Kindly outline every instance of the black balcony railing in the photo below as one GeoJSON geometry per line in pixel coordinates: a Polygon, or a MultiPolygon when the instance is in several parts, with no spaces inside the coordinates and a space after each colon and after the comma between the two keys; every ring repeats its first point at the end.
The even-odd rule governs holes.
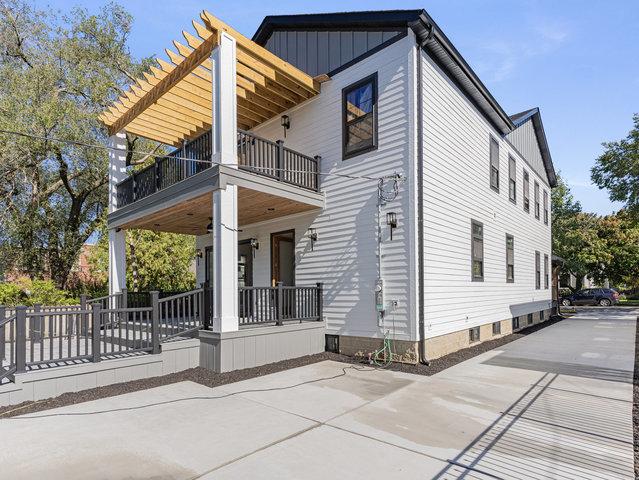
{"type": "MultiPolygon", "coordinates": [[[[117,207],[121,208],[186,179],[211,167],[211,131],[208,131],[166,156],[156,158],[154,163],[134,173],[117,185],[117,207]]],[[[268,177],[312,191],[319,191],[319,157],[310,157],[285,147],[282,141],[272,142],[245,131],[238,130],[238,168],[268,177]]]]}

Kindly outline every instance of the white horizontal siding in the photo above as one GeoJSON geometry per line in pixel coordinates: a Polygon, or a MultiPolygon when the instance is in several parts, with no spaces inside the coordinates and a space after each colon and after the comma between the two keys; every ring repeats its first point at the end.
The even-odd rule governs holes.
{"type": "Polygon", "coordinates": [[[540,221],[534,218],[534,180],[541,184],[540,201],[547,183],[523,161],[522,157],[494,130],[477,110],[426,54],[422,53],[424,128],[424,245],[425,279],[424,285],[426,336],[430,337],[547,308],[552,293],[543,289],[543,254],[551,255],[550,226],[543,225],[543,204],[540,221]],[[484,224],[484,282],[471,282],[471,218],[484,224]],[[489,140],[491,134],[499,140],[500,178],[500,193],[491,190],[489,180],[489,140]],[[505,243],[506,232],[515,237],[515,283],[506,283],[505,243]],[[517,204],[510,203],[508,195],[508,153],[517,161],[517,204]],[[530,213],[524,213],[522,200],[523,167],[530,173],[530,213]],[[542,290],[534,290],[535,249],[541,252],[542,290]]]}
{"type": "Polygon", "coordinates": [[[547,176],[533,123],[532,119],[529,119],[513,131],[509,133],[506,137],[512,144],[523,156],[540,178],[542,178],[544,184],[548,185],[547,176]]]}
{"type": "MultiPolygon", "coordinates": [[[[295,228],[296,246],[296,283],[302,286],[324,282],[324,312],[329,332],[347,335],[379,337],[384,334],[377,321],[374,299],[374,288],[377,275],[377,178],[396,172],[408,176],[413,144],[409,139],[411,128],[409,114],[413,110],[410,98],[414,74],[412,55],[414,43],[407,37],[376,53],[336,75],[322,86],[320,95],[289,112],[291,127],[286,136],[285,145],[304,154],[321,156],[321,172],[359,177],[365,176],[373,179],[357,179],[328,175],[321,176],[321,189],[326,198],[326,208],[321,212],[296,216],[252,226],[243,226],[239,239],[257,237],[261,244],[254,262],[254,285],[270,285],[270,233],[295,228]],[[342,161],[342,88],[378,72],[378,150],[342,161]],[[309,227],[316,228],[318,239],[312,252],[307,235],[309,227]]],[[[397,339],[415,338],[414,301],[410,293],[413,265],[408,254],[414,229],[410,225],[409,184],[401,185],[398,198],[383,209],[383,242],[382,274],[385,281],[386,300],[397,300],[399,306],[388,315],[388,327],[397,339]],[[385,217],[387,211],[397,212],[398,227],[393,234],[393,242],[389,240],[385,217]]],[[[274,140],[284,138],[279,117],[256,128],[255,134],[274,140]]]]}

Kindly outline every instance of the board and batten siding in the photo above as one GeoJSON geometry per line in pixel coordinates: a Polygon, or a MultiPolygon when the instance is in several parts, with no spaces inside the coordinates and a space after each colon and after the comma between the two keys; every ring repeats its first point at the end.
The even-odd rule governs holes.
{"type": "Polygon", "coordinates": [[[503,139],[464,95],[425,53],[421,51],[423,80],[424,216],[424,250],[425,272],[424,287],[426,337],[432,337],[549,308],[552,291],[543,289],[543,259],[542,264],[542,290],[535,290],[535,251],[551,256],[551,227],[543,223],[543,204],[540,219],[535,219],[533,185],[537,180],[543,190],[550,190],[546,179],[528,165],[517,151],[503,139]],[[484,281],[471,281],[471,219],[484,223],[484,281]],[[499,141],[500,190],[497,194],[490,186],[489,171],[489,143],[491,134],[499,141]],[[514,235],[515,282],[506,283],[506,233],[514,235]],[[516,159],[517,187],[517,204],[508,200],[508,154],[516,159]],[[523,169],[530,173],[530,213],[523,211],[523,169]]]}
{"type": "Polygon", "coordinates": [[[533,123],[532,118],[529,119],[505,136],[512,144],[530,164],[539,177],[543,178],[545,184],[548,184],[547,176],[538,142],[533,123]]]}
{"type": "Polygon", "coordinates": [[[396,30],[392,31],[274,31],[266,43],[265,48],[284,60],[312,76],[324,74],[334,70],[398,35],[401,31],[396,30]]]}
{"type": "MultiPolygon", "coordinates": [[[[321,173],[369,177],[370,179],[350,178],[328,175],[321,175],[321,189],[326,199],[325,210],[295,215],[257,224],[243,226],[238,239],[256,237],[261,243],[254,260],[254,285],[260,286],[270,285],[270,233],[295,228],[296,285],[313,285],[317,282],[324,282],[324,311],[328,333],[380,338],[387,329],[395,339],[405,340],[416,339],[415,303],[411,292],[415,262],[408,253],[414,246],[414,208],[409,208],[411,196],[408,182],[401,184],[398,198],[384,207],[382,213],[383,252],[382,257],[382,275],[385,281],[386,301],[397,300],[398,306],[389,312],[383,329],[378,326],[374,298],[374,290],[377,274],[377,178],[397,172],[407,177],[414,162],[414,142],[409,140],[412,126],[414,72],[413,63],[414,41],[406,37],[333,76],[331,80],[322,84],[322,94],[285,113],[289,116],[291,127],[284,138],[279,116],[255,129],[256,134],[272,140],[284,139],[286,146],[311,156],[321,155],[321,173]],[[342,161],[342,89],[376,72],[378,76],[378,149],[342,161]],[[396,212],[398,223],[391,242],[386,224],[386,212],[396,212]],[[318,238],[312,251],[308,237],[309,227],[315,228],[318,238]]],[[[210,243],[210,236],[198,237],[198,248],[210,243]]]]}

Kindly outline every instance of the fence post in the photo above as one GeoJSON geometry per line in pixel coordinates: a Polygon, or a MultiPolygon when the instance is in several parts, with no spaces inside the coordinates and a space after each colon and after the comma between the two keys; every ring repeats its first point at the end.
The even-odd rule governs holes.
{"type": "MultiPolygon", "coordinates": [[[[77,333],[82,336],[86,335],[88,328],[88,316],[86,313],[82,313],[80,317],[81,319],[80,325],[77,329],[77,333]]],[[[87,310],[87,306],[89,298],[87,294],[80,294],[80,310],[84,312],[87,310]]]]}
{"type": "Polygon", "coordinates": [[[160,344],[160,328],[159,319],[160,315],[159,302],[159,291],[151,291],[150,294],[151,308],[152,306],[151,317],[152,354],[157,354],[161,353],[160,344]]]}
{"type": "MultiPolygon", "coordinates": [[[[0,328],[0,365],[5,358],[5,333],[6,325],[2,325],[0,328]]],[[[6,309],[4,305],[0,305],[0,323],[5,320],[6,316],[6,309]]]]}
{"type": "Polygon", "coordinates": [[[316,171],[314,172],[315,178],[315,189],[318,193],[320,190],[320,174],[319,176],[320,170],[320,166],[322,157],[320,155],[316,155],[314,158],[316,161],[316,171]]]}
{"type": "Polygon", "coordinates": [[[16,373],[22,373],[26,372],[26,320],[27,322],[26,314],[27,306],[16,306],[16,338],[15,349],[16,373]]]}
{"type": "Polygon", "coordinates": [[[161,188],[161,170],[160,159],[156,157],[155,160],[154,168],[155,176],[155,191],[159,191],[161,188]]]}
{"type": "Polygon", "coordinates": [[[282,176],[283,171],[282,170],[283,166],[284,154],[284,141],[282,140],[277,140],[276,143],[278,147],[277,150],[277,162],[276,160],[277,175],[276,175],[279,180],[281,180],[283,175],[282,176]]]}
{"type": "Polygon", "coordinates": [[[276,325],[283,325],[283,282],[277,282],[277,320],[276,325]]]}
{"type": "MultiPolygon", "coordinates": [[[[36,315],[32,317],[30,324],[30,335],[31,341],[36,340],[42,340],[44,336],[42,326],[42,316],[36,315]]],[[[41,305],[36,303],[33,307],[34,313],[37,314],[41,312],[41,305]]]]}
{"type": "Polygon", "coordinates": [[[100,353],[100,349],[101,307],[99,303],[93,303],[92,306],[92,362],[99,362],[101,357],[100,353]]]}
{"type": "Polygon", "coordinates": [[[323,283],[319,282],[315,285],[317,285],[317,303],[318,321],[323,321],[323,283]]]}

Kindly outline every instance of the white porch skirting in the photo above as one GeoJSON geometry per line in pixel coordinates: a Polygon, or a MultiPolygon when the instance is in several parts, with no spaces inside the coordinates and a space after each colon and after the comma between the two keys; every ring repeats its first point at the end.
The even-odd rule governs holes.
{"type": "Polygon", "coordinates": [[[268,326],[258,327],[231,332],[218,333],[205,330],[199,331],[200,345],[200,366],[218,373],[254,367],[289,359],[320,353],[324,351],[326,326],[325,322],[306,322],[277,326],[268,326]]]}

